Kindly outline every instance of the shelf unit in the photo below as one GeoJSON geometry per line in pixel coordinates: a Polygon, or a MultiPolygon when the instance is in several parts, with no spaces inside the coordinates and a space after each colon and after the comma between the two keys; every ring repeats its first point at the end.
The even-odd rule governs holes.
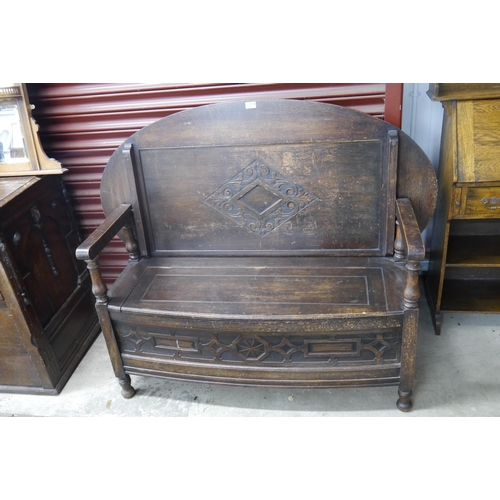
{"type": "Polygon", "coordinates": [[[436,334],[441,332],[442,312],[500,313],[500,84],[432,84],[428,93],[431,99],[441,101],[445,109],[439,171],[439,200],[433,223],[429,270],[426,280],[426,293],[431,310],[436,334]]]}

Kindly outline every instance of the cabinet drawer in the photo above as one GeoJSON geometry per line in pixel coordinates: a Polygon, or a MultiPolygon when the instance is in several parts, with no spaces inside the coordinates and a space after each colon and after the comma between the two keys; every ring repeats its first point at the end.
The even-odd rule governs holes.
{"type": "Polygon", "coordinates": [[[496,186],[494,187],[470,187],[466,189],[465,198],[465,202],[462,207],[462,213],[465,217],[478,218],[500,218],[500,186],[496,186]]]}

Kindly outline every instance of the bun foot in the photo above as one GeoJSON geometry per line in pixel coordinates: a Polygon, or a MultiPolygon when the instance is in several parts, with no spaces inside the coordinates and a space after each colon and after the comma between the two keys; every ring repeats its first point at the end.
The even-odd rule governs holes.
{"type": "Polygon", "coordinates": [[[398,391],[400,397],[399,398],[396,404],[398,409],[403,412],[407,412],[411,411],[412,407],[412,402],[410,398],[411,394],[411,391],[406,393],[402,392],[403,391],[398,391]]]}
{"type": "Polygon", "coordinates": [[[123,398],[128,399],[132,398],[135,394],[135,390],[131,385],[131,381],[130,376],[127,375],[125,379],[119,379],[119,383],[122,389],[121,394],[123,398]]]}

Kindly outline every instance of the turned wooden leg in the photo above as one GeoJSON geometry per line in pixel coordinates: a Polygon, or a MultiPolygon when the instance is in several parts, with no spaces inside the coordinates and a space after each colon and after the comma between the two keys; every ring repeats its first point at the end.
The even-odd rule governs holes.
{"type": "Polygon", "coordinates": [[[102,278],[97,260],[98,259],[86,260],[92,282],[92,291],[96,298],[96,309],[100,324],[106,343],[115,375],[118,379],[119,383],[122,388],[122,396],[127,399],[131,398],[135,394],[135,390],[131,385],[131,380],[129,375],[125,373],[114,331],[107,306],[108,302],[107,287],[102,278]]]}
{"type": "Polygon", "coordinates": [[[409,261],[406,265],[407,271],[407,279],[405,289],[403,294],[405,311],[404,312],[402,342],[401,376],[399,385],[397,406],[401,411],[406,412],[410,411],[412,407],[411,397],[414,379],[416,354],[418,327],[418,300],[420,295],[419,284],[419,272],[420,266],[419,262],[413,262],[409,261]]]}
{"type": "Polygon", "coordinates": [[[125,378],[121,379],[119,379],[119,383],[122,389],[121,391],[121,395],[126,399],[128,399],[132,398],[135,394],[135,390],[132,386],[131,383],[131,379],[129,375],[125,375],[125,378]]]}

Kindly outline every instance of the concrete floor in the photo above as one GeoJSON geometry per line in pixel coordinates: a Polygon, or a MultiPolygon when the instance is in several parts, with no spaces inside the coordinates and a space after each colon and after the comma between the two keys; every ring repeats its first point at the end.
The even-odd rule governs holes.
{"type": "Polygon", "coordinates": [[[500,417],[500,315],[448,314],[444,316],[441,336],[434,335],[426,302],[422,298],[413,411],[405,414],[396,409],[397,387],[346,389],[259,389],[177,382],[141,377],[131,377],[138,394],[130,400],[123,399],[111,367],[102,335],[95,342],[61,393],[55,396],[0,394],[0,416],[95,417],[179,417],[183,416],[240,417],[445,417],[500,417]]]}

